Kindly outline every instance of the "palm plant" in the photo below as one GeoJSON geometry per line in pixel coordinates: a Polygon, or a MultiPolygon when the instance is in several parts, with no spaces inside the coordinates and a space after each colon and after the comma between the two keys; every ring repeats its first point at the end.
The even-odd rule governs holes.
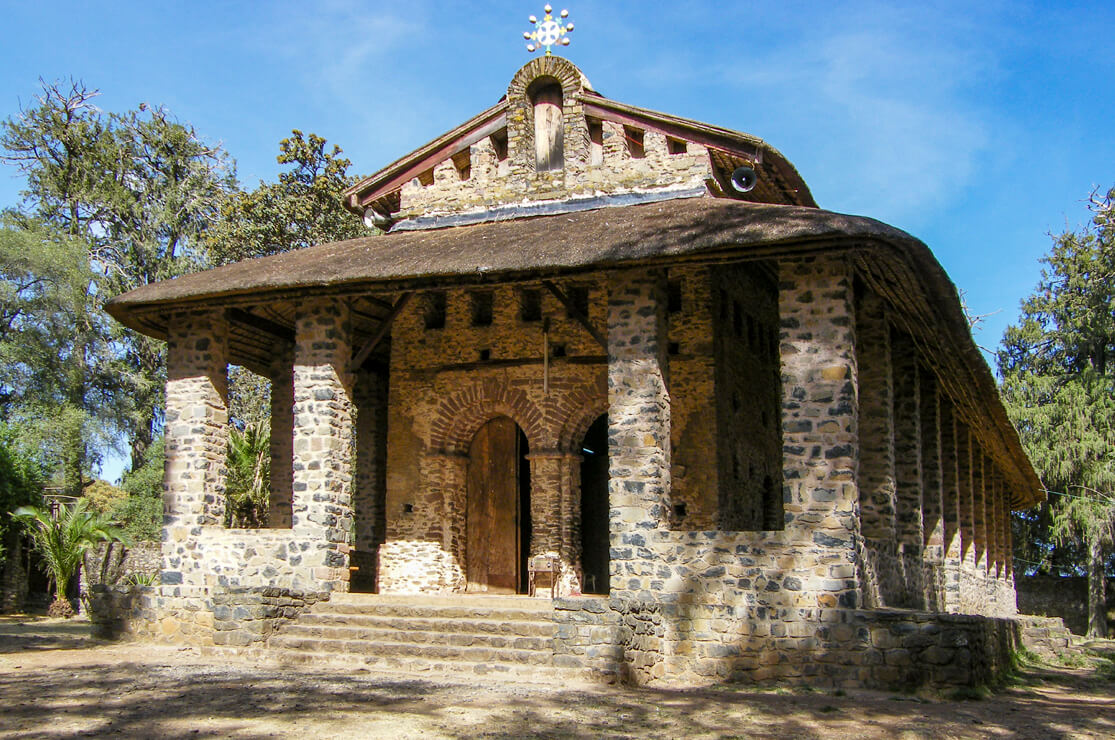
{"type": "Polygon", "coordinates": [[[234,427],[230,429],[228,447],[226,492],[227,496],[226,525],[234,527],[264,527],[267,522],[270,485],[270,432],[263,424],[246,424],[242,431],[234,427]]]}
{"type": "Polygon", "coordinates": [[[90,509],[89,502],[80,498],[75,505],[61,508],[56,517],[50,511],[31,506],[22,507],[13,512],[13,518],[24,526],[34,548],[43,558],[54,592],[54,598],[48,610],[48,616],[71,617],[75,613],[65,594],[66,586],[80,567],[84,553],[95,544],[102,541],[124,541],[122,536],[107,517],[90,509]]]}

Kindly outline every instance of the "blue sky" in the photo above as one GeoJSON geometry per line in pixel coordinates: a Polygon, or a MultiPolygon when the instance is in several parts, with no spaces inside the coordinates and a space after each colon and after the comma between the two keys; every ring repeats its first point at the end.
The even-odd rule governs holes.
{"type": "MultiPolygon", "coordinates": [[[[1085,200],[1092,188],[1115,186],[1115,75],[1110,74],[1115,3],[947,2],[588,2],[566,4],[577,27],[562,54],[580,66],[599,92],[614,99],[747,132],[762,137],[796,164],[823,209],[879,217],[928,243],[977,314],[990,314],[976,341],[992,349],[1039,277],[1038,260],[1050,245],[1048,235],[1086,222],[1085,200]]],[[[6,32],[0,42],[0,118],[14,115],[37,93],[38,81],[74,77],[103,92],[97,103],[106,110],[126,110],[142,102],[164,105],[234,156],[243,186],[276,178],[277,142],[298,127],[342,146],[356,173],[370,173],[498,101],[514,73],[530,57],[521,38],[530,14],[541,15],[542,2],[156,2],[58,2],[0,2],[6,32]]],[[[21,184],[13,172],[0,170],[0,207],[15,204],[21,184]]]]}

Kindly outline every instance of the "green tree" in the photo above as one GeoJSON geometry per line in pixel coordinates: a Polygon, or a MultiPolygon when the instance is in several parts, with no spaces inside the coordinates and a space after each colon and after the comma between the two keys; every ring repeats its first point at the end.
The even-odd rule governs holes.
{"type": "MultiPolygon", "coordinates": [[[[16,167],[27,179],[21,212],[85,245],[87,261],[98,276],[98,287],[89,294],[93,310],[99,311],[103,297],[187,272],[203,263],[200,236],[211,225],[225,196],[235,188],[234,167],[220,147],[205,144],[191,126],[175,121],[165,109],[144,105],[123,114],[101,112],[93,103],[98,93],[73,80],[66,84],[42,84],[42,95],[18,116],[0,123],[0,159],[16,167]]],[[[164,361],[162,344],[113,324],[106,324],[107,338],[115,343],[128,371],[115,375],[131,402],[128,428],[134,468],[142,464],[143,452],[157,434],[163,407],[164,361]]]]}
{"type": "Polygon", "coordinates": [[[1004,400],[1028,453],[1052,495],[1049,536],[1054,544],[1070,545],[1077,541],[1086,555],[1085,569],[1089,580],[1089,635],[1106,637],[1105,590],[1105,559],[1111,546],[1115,511],[1115,318],[1115,188],[1102,198],[1093,197],[1093,223],[1080,231],[1057,235],[1034,294],[1022,303],[1020,322],[1007,328],[998,357],[1004,400]]]}
{"type": "Polygon", "coordinates": [[[125,499],[114,506],[108,513],[131,541],[158,541],[161,536],[163,513],[162,496],[165,458],[164,451],[164,438],[159,435],[145,451],[142,465],[124,473],[120,486],[128,494],[125,499]]]}
{"type": "Polygon", "coordinates": [[[65,594],[67,585],[80,567],[84,553],[95,544],[102,541],[123,540],[105,516],[92,511],[87,499],[79,499],[73,506],[62,506],[57,516],[39,507],[21,507],[15,511],[14,518],[24,526],[35,550],[39,552],[47,569],[55,596],[48,610],[48,615],[59,617],[73,617],[73,609],[65,594]]]}
{"type": "Polygon", "coordinates": [[[342,149],[335,145],[329,148],[325,139],[312,133],[305,135],[297,129],[279,144],[278,163],[292,167],[281,173],[277,183],[261,183],[254,191],[229,194],[221,206],[221,216],[215,227],[204,236],[212,263],[220,264],[289,251],[317,244],[375,234],[343,207],[343,191],[357,179],[347,174],[351,162],[341,156],[342,149]]]}
{"type": "Polygon", "coordinates": [[[15,214],[7,214],[0,222],[0,418],[19,427],[25,442],[43,452],[46,458],[53,461],[63,487],[73,496],[81,495],[101,457],[126,427],[131,402],[123,392],[118,378],[125,370],[111,335],[110,319],[99,309],[99,294],[103,289],[100,277],[89,264],[83,242],[41,223],[15,214]]]}

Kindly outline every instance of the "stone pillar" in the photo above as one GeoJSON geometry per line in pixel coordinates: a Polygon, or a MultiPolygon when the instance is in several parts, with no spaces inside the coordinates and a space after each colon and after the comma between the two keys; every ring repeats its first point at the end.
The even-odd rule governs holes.
{"type": "Polygon", "coordinates": [[[292,526],[311,545],[302,560],[318,588],[344,591],[348,589],[349,540],[352,523],[351,485],[352,481],[352,377],[349,371],[351,353],[347,305],[332,299],[312,299],[299,304],[296,316],[296,343],[294,373],[293,497],[292,526]]]}
{"type": "MultiPolygon", "coordinates": [[[[671,477],[670,432],[670,400],[667,388],[667,344],[665,276],[654,270],[627,270],[610,275],[607,320],[609,409],[608,413],[610,532],[613,551],[620,545],[638,544],[649,530],[668,529],[671,477]]],[[[613,591],[641,591],[649,586],[640,578],[647,565],[630,559],[613,557],[611,561],[611,583],[613,591]]]]}
{"type": "Polygon", "coordinates": [[[573,564],[564,562],[562,555],[562,480],[567,456],[564,452],[542,451],[526,455],[530,465],[530,501],[531,535],[528,552],[530,557],[543,556],[557,557],[562,564],[563,572],[573,564]]]}
{"type": "Polygon", "coordinates": [[[858,492],[855,475],[857,458],[857,354],[855,346],[851,264],[841,258],[808,258],[779,262],[779,296],[784,500],[786,533],[795,543],[819,553],[817,576],[829,581],[818,598],[817,607],[857,608],[861,585],[854,576],[859,535],[858,492]]]}
{"type": "Polygon", "coordinates": [[[960,456],[954,407],[949,399],[942,395],[940,399],[940,419],[942,490],[942,515],[944,563],[944,595],[943,610],[949,613],[958,613],[960,609],[960,564],[962,556],[962,540],[959,521],[960,499],[960,489],[959,470],[960,456]]]}
{"type": "Polygon", "coordinates": [[[200,552],[193,544],[202,527],[218,527],[224,524],[225,488],[228,430],[227,385],[227,323],[220,312],[173,315],[169,321],[168,336],[165,438],[164,516],[162,582],[168,585],[186,584],[204,585],[206,576],[200,552]]]}
{"type": "Polygon", "coordinates": [[[944,575],[943,571],[944,547],[943,496],[940,414],[940,402],[935,375],[922,368],[920,378],[921,454],[924,563],[925,607],[932,611],[943,611],[944,575]]]}
{"type": "Polygon", "coordinates": [[[271,367],[270,377],[271,385],[270,490],[268,526],[272,528],[290,528],[292,512],[293,456],[293,426],[294,388],[293,371],[294,355],[293,346],[285,345],[276,350],[271,367]]]}
{"type": "Polygon", "coordinates": [[[979,577],[985,581],[989,568],[989,534],[988,505],[990,478],[990,472],[987,459],[980,444],[973,443],[973,536],[976,547],[976,566],[979,577]]]}
{"type": "Polygon", "coordinates": [[[974,466],[974,442],[968,426],[958,420],[956,433],[958,457],[958,515],[961,546],[959,566],[960,574],[960,595],[959,606],[961,613],[972,613],[978,600],[975,591],[975,575],[976,547],[974,539],[974,487],[975,483],[974,466]]]}
{"type": "Polygon", "coordinates": [[[893,413],[893,378],[891,364],[890,334],[885,304],[876,294],[865,292],[858,297],[855,320],[856,358],[859,376],[858,383],[860,459],[858,479],[864,548],[865,606],[872,607],[894,605],[902,589],[901,575],[897,567],[896,494],[893,413]]]}
{"type": "Polygon", "coordinates": [[[561,513],[559,547],[562,563],[562,572],[559,595],[581,594],[584,585],[582,561],[581,500],[581,470],[582,456],[574,453],[566,453],[561,462],[561,513]]]}
{"type": "Polygon", "coordinates": [[[899,560],[902,576],[898,602],[893,605],[924,610],[925,604],[922,576],[923,507],[922,496],[922,461],[920,395],[920,374],[917,359],[917,350],[910,336],[893,330],[891,342],[894,402],[894,450],[896,493],[896,532],[899,543],[899,560]]]}

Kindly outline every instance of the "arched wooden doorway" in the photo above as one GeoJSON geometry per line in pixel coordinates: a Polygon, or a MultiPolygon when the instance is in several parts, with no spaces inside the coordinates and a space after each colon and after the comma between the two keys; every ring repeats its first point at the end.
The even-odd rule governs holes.
{"type": "Polygon", "coordinates": [[[466,566],[467,588],[468,592],[523,593],[527,592],[527,571],[526,564],[530,539],[530,526],[528,445],[524,432],[508,417],[495,417],[479,429],[471,442],[469,455],[466,533],[466,566]]]}
{"type": "Polygon", "coordinates": [[[584,576],[583,593],[609,594],[610,545],[609,538],[609,473],[608,450],[608,424],[606,415],[601,415],[589,428],[582,444],[581,483],[581,507],[582,569],[584,576]]]}

